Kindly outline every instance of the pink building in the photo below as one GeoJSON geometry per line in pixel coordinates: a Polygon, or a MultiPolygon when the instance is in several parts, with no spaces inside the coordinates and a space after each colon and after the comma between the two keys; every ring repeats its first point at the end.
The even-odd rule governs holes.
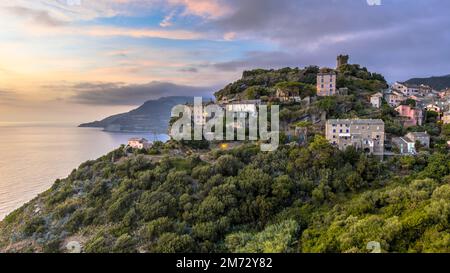
{"type": "Polygon", "coordinates": [[[336,89],[336,83],[337,75],[335,71],[327,68],[322,68],[320,72],[317,76],[317,96],[333,96],[337,94],[336,89]]]}
{"type": "Polygon", "coordinates": [[[405,118],[403,126],[408,127],[415,126],[417,125],[421,126],[422,124],[423,116],[423,112],[421,109],[412,107],[409,105],[400,105],[395,109],[400,115],[400,116],[405,118]]]}

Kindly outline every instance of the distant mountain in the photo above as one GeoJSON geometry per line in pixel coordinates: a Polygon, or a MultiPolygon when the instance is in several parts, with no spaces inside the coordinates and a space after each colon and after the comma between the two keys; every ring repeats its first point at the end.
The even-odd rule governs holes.
{"type": "Polygon", "coordinates": [[[446,75],[444,76],[438,76],[426,78],[413,78],[407,81],[406,82],[406,83],[413,84],[423,84],[431,86],[434,89],[439,91],[448,88],[450,88],[450,75],[446,75]]]}
{"type": "Polygon", "coordinates": [[[102,128],[106,131],[113,132],[150,132],[156,134],[162,134],[167,132],[172,107],[179,104],[192,103],[193,99],[192,97],[178,96],[173,96],[171,97],[165,97],[155,100],[150,100],[146,102],[141,106],[129,112],[115,115],[106,118],[100,121],[96,121],[79,125],[79,127],[83,127],[102,128]]]}

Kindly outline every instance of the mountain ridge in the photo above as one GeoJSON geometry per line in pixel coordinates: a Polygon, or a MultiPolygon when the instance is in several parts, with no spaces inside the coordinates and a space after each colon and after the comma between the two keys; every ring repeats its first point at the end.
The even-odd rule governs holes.
{"type": "Polygon", "coordinates": [[[436,76],[420,78],[412,78],[406,81],[406,83],[411,84],[421,84],[428,85],[434,89],[437,90],[442,90],[448,88],[450,88],[450,74],[442,76],[436,76]]]}
{"type": "Polygon", "coordinates": [[[98,128],[103,128],[103,130],[110,132],[149,132],[159,134],[167,132],[167,125],[170,119],[170,112],[172,107],[179,104],[189,103],[193,101],[193,97],[185,96],[172,96],[168,97],[162,97],[156,100],[149,100],[145,102],[140,106],[128,112],[114,115],[105,118],[99,121],[95,121],[87,123],[80,124],[79,127],[98,128]]]}

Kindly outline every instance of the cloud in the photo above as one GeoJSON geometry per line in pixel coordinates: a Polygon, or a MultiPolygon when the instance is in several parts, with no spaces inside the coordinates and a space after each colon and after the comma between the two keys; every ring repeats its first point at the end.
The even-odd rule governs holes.
{"type": "Polygon", "coordinates": [[[10,105],[14,104],[18,101],[18,97],[16,93],[12,92],[13,91],[0,90],[0,105],[10,105]]]}
{"type": "Polygon", "coordinates": [[[190,40],[211,39],[215,39],[218,37],[210,36],[206,36],[210,34],[190,30],[176,29],[146,28],[115,27],[113,26],[67,26],[59,28],[51,28],[32,25],[24,27],[24,31],[31,35],[38,37],[43,35],[52,37],[60,37],[64,36],[69,37],[77,36],[98,37],[124,37],[140,39],[145,38],[155,38],[175,40],[190,40]]]}
{"type": "Polygon", "coordinates": [[[278,68],[290,66],[298,66],[299,64],[298,59],[294,56],[288,53],[280,51],[249,51],[251,52],[246,52],[245,56],[239,59],[229,61],[214,63],[209,65],[216,69],[224,71],[233,71],[256,68],[278,68]]]}
{"type": "Polygon", "coordinates": [[[186,72],[193,73],[197,73],[199,72],[197,68],[193,67],[185,67],[178,70],[181,72],[186,72]]]}
{"type": "Polygon", "coordinates": [[[389,80],[406,79],[410,76],[440,74],[449,74],[450,65],[447,61],[450,57],[450,34],[442,27],[450,24],[450,18],[447,13],[450,8],[450,1],[438,0],[422,0],[410,1],[406,0],[384,1],[382,6],[368,6],[366,0],[322,0],[300,0],[296,1],[284,0],[275,1],[267,0],[249,0],[243,1],[229,0],[232,13],[211,22],[206,28],[212,28],[221,33],[235,33],[240,39],[273,45],[274,51],[256,52],[252,49],[238,57],[214,64],[215,68],[225,70],[235,70],[258,67],[303,66],[310,64],[333,66],[335,62],[335,56],[341,53],[351,54],[351,61],[366,66],[370,69],[384,73],[389,80]]]}
{"type": "Polygon", "coordinates": [[[25,7],[17,6],[12,6],[14,7],[9,7],[5,8],[6,10],[15,15],[24,17],[31,21],[32,23],[49,27],[55,27],[64,26],[68,23],[67,22],[52,16],[48,11],[42,10],[38,10],[25,7]]]}
{"type": "Polygon", "coordinates": [[[106,52],[105,53],[106,56],[117,57],[128,57],[131,52],[130,50],[114,50],[106,52]]]}
{"type": "Polygon", "coordinates": [[[230,14],[232,10],[230,6],[227,1],[219,0],[168,0],[168,4],[174,6],[184,6],[184,15],[193,15],[203,17],[207,19],[214,19],[222,17],[230,14]]]}
{"type": "MultiPolygon", "coordinates": [[[[145,84],[104,83],[81,83],[70,86],[69,89],[73,94],[69,99],[70,102],[93,105],[139,105],[148,100],[168,96],[203,96],[210,97],[213,89],[205,87],[198,87],[174,84],[167,82],[159,82],[156,81],[145,84]]],[[[53,88],[57,88],[55,85],[53,88]]]]}
{"type": "Polygon", "coordinates": [[[173,25],[172,19],[173,19],[176,13],[177,12],[173,11],[171,12],[167,15],[164,18],[160,23],[159,25],[162,27],[169,27],[173,25]]]}
{"type": "Polygon", "coordinates": [[[235,39],[236,39],[237,33],[235,32],[228,32],[223,35],[223,39],[227,41],[231,41],[235,39]]]}

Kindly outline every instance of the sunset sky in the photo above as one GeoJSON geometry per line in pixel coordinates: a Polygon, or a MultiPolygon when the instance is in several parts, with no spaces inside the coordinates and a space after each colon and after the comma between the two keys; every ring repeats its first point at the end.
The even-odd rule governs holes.
{"type": "Polygon", "coordinates": [[[404,80],[412,77],[450,74],[450,15],[450,0],[382,0],[382,6],[369,6],[365,0],[165,0],[17,0],[0,2],[0,121],[60,121],[83,122],[130,109],[148,99],[174,95],[209,95],[227,83],[240,77],[242,70],[252,68],[302,67],[311,64],[333,67],[337,53],[351,54],[351,62],[365,65],[372,71],[383,73],[389,81],[404,80]]]}

